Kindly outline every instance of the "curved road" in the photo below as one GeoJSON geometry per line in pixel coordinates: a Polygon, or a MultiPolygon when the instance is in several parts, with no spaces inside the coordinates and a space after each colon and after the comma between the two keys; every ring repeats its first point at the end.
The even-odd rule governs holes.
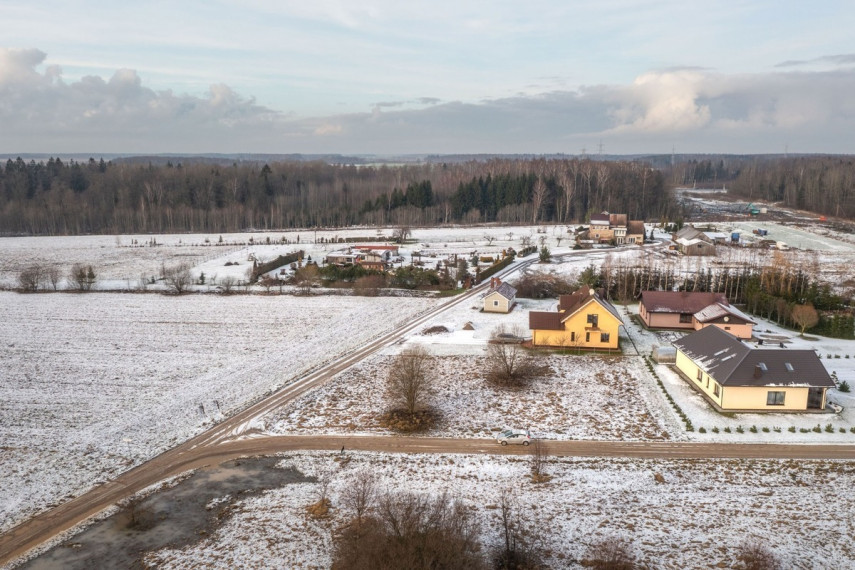
{"type": "MultiPolygon", "coordinates": [[[[339,450],[343,446],[351,450],[409,453],[520,454],[528,451],[521,447],[500,447],[492,440],[400,437],[303,436],[254,437],[246,432],[251,421],[295,399],[309,390],[329,380],[338,373],[399,340],[443,311],[469,301],[488,286],[484,283],[370,342],[361,348],[311,372],[192,439],[128,471],[112,481],[97,487],[70,501],[44,512],[13,528],[0,537],[0,565],[4,565],[111,506],[158,482],[190,470],[221,463],[234,458],[299,450],[339,450]]],[[[855,459],[855,446],[742,444],[710,444],[667,442],[550,441],[546,444],[549,454],[561,456],[631,457],[668,459],[685,458],[742,458],[855,459]]],[[[499,274],[504,275],[527,267],[538,260],[533,256],[530,260],[518,261],[499,274]]]]}

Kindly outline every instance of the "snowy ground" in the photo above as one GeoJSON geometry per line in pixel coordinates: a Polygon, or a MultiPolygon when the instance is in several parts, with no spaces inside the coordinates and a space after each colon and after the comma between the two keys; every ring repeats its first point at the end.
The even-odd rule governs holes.
{"type": "Polygon", "coordinates": [[[651,568],[676,569],[734,566],[737,548],[746,541],[757,541],[772,550],[786,568],[848,568],[855,556],[848,513],[855,511],[853,493],[833,491],[850,489],[855,483],[855,466],[851,462],[728,460],[550,459],[545,471],[555,477],[548,483],[536,485],[529,480],[529,458],[452,455],[387,455],[371,453],[347,453],[346,462],[322,453],[293,453],[282,460],[309,475],[332,474],[329,496],[333,506],[330,518],[317,520],[307,516],[306,507],[318,500],[319,483],[295,484],[235,503],[232,517],[210,536],[180,550],[165,549],[146,555],[143,561],[157,568],[236,567],[329,568],[334,532],[350,515],[342,505],[342,492],[360,469],[375,473],[384,492],[414,491],[436,495],[446,491],[470,507],[480,526],[484,548],[490,550],[500,543],[498,496],[503,488],[515,492],[524,525],[536,535],[549,568],[581,568],[577,561],[587,556],[589,547],[601,539],[627,538],[637,559],[651,568]],[[659,473],[665,482],[655,482],[659,473]]]}
{"type": "Polygon", "coordinates": [[[201,431],[206,425],[300,375],[304,371],[361,345],[372,337],[435,305],[435,299],[328,296],[313,297],[196,295],[177,297],[148,294],[122,294],[110,293],[25,295],[0,291],[3,318],[0,322],[0,469],[0,531],[45,508],[74,495],[137,464],[201,431]]]}

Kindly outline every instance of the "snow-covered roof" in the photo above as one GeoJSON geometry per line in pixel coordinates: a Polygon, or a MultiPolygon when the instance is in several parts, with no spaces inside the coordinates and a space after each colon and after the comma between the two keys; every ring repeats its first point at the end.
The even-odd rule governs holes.
{"type": "Polygon", "coordinates": [[[744,322],[752,324],[757,324],[752,319],[742,312],[729,304],[718,302],[705,307],[693,315],[697,321],[703,323],[725,317],[733,317],[744,322]]]}

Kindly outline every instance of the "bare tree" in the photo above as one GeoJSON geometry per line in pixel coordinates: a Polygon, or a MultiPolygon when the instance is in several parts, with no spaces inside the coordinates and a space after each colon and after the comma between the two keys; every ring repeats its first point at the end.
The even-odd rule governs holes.
{"type": "Polygon", "coordinates": [[[530,446],[531,460],[531,474],[533,483],[540,483],[549,481],[552,477],[545,472],[545,467],[548,457],[548,451],[544,442],[538,438],[534,438],[530,446]]]}
{"type": "Polygon", "coordinates": [[[529,235],[521,235],[520,238],[520,245],[523,247],[527,247],[531,245],[531,236],[529,235]]]}
{"type": "Polygon", "coordinates": [[[226,276],[219,280],[219,284],[224,294],[230,294],[237,283],[237,279],[232,276],[226,276]]]}
{"type": "Polygon", "coordinates": [[[400,225],[393,229],[392,234],[393,240],[398,242],[398,243],[402,244],[412,235],[411,228],[407,225],[400,225]]]}
{"type": "Polygon", "coordinates": [[[484,234],[484,236],[483,237],[485,241],[487,241],[488,246],[492,244],[496,237],[489,234],[484,234]]]}
{"type": "Polygon", "coordinates": [[[538,177],[532,192],[532,207],[533,211],[532,222],[534,225],[538,221],[543,202],[546,196],[547,187],[543,175],[538,177]]]}
{"type": "Polygon", "coordinates": [[[32,264],[22,269],[18,276],[18,283],[21,290],[31,292],[37,291],[42,285],[45,275],[45,270],[40,264],[32,264]]]}
{"type": "Polygon", "coordinates": [[[273,278],[268,275],[264,275],[259,281],[262,287],[264,287],[267,294],[269,294],[272,287],[276,286],[278,280],[273,278]]]}
{"type": "Polygon", "coordinates": [[[795,305],[792,309],[790,316],[793,321],[800,327],[800,335],[804,337],[805,329],[812,328],[818,324],[819,320],[819,315],[811,302],[803,305],[795,305]]]}
{"type": "Polygon", "coordinates": [[[528,531],[519,515],[519,504],[517,498],[510,489],[506,488],[500,492],[499,500],[502,546],[496,549],[493,559],[493,567],[499,570],[532,570],[543,567],[542,556],[532,539],[535,534],[528,531]]]}
{"type": "Polygon", "coordinates": [[[348,482],[342,493],[342,504],[353,513],[354,519],[354,523],[361,526],[366,515],[370,512],[374,505],[377,498],[377,478],[374,473],[365,468],[357,472],[353,480],[348,482]]]}
{"type": "Polygon", "coordinates": [[[168,288],[174,293],[179,295],[185,292],[192,283],[191,266],[185,262],[174,266],[163,268],[163,278],[168,288]]]}
{"type": "Polygon", "coordinates": [[[61,279],[61,273],[59,268],[55,265],[50,265],[45,268],[45,275],[47,280],[50,284],[54,291],[58,291],[58,286],[61,279]]]}
{"type": "Polygon", "coordinates": [[[91,265],[87,266],[80,264],[75,264],[69,272],[68,279],[72,286],[79,291],[90,291],[96,280],[96,275],[91,265]]]}
{"type": "Polygon", "coordinates": [[[299,269],[295,272],[295,282],[298,287],[301,294],[308,295],[311,293],[311,289],[319,283],[320,279],[320,273],[316,264],[308,264],[307,265],[299,269]]]}
{"type": "Polygon", "coordinates": [[[487,365],[487,378],[491,383],[503,387],[521,388],[527,386],[532,380],[545,372],[544,368],[536,365],[533,359],[521,345],[521,341],[524,331],[518,327],[508,328],[501,326],[494,331],[488,346],[487,365]]]}
{"type": "Polygon", "coordinates": [[[387,390],[388,396],[394,406],[399,407],[410,416],[426,406],[432,391],[433,380],[428,370],[429,353],[422,347],[416,347],[406,350],[396,357],[392,364],[388,377],[387,390]]]}

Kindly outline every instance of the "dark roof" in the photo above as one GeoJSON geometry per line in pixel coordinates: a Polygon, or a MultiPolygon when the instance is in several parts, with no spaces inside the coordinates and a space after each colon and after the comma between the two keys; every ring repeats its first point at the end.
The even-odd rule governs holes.
{"type": "Polygon", "coordinates": [[[740,341],[736,337],[717,327],[708,327],[675,341],[674,346],[688,357],[723,386],[788,386],[835,387],[834,383],[827,371],[813,350],[772,349],[761,349],[751,348],[740,341]]]}
{"type": "Polygon", "coordinates": [[[562,313],[554,312],[529,311],[529,329],[534,330],[564,330],[564,326],[561,321],[562,313]]]}
{"type": "Polygon", "coordinates": [[[681,313],[687,313],[694,314],[715,303],[728,304],[726,295],[719,293],[666,291],[643,291],[641,295],[641,302],[646,308],[648,312],[681,313]]]}
{"type": "Polygon", "coordinates": [[[499,294],[506,299],[511,300],[517,295],[517,290],[512,286],[507,283],[502,283],[500,286],[493,290],[494,291],[499,294]]]}
{"type": "Polygon", "coordinates": [[[633,234],[631,235],[640,234],[644,234],[645,232],[644,221],[634,220],[628,222],[627,230],[627,234],[633,234]]]}
{"type": "Polygon", "coordinates": [[[600,214],[591,214],[590,219],[590,223],[601,224],[610,224],[610,217],[608,212],[604,212],[600,214]]]}

